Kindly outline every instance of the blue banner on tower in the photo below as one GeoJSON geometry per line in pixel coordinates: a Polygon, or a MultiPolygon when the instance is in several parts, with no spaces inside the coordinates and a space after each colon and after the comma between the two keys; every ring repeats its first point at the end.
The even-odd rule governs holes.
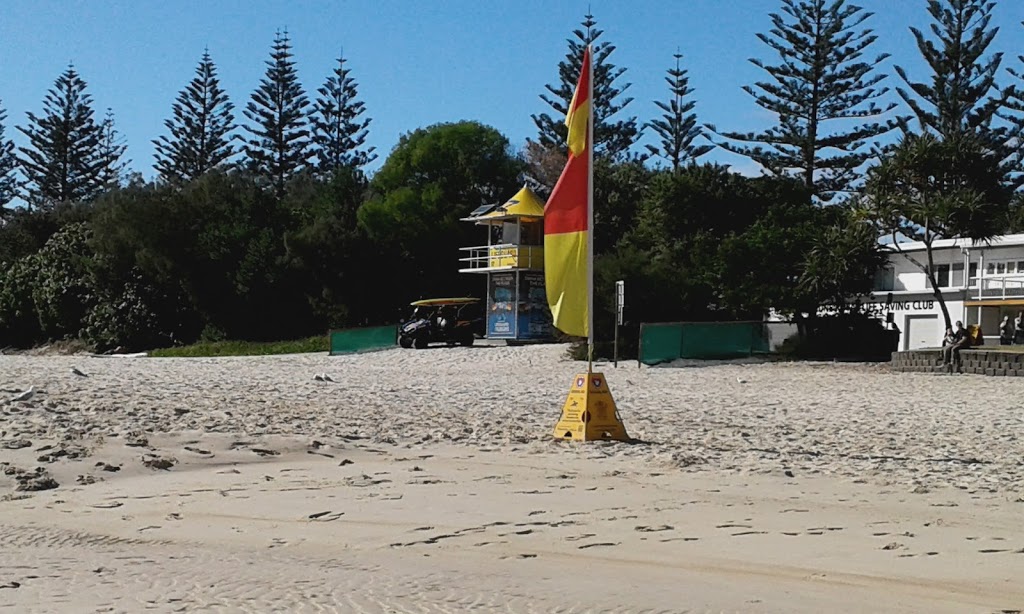
{"type": "Polygon", "coordinates": [[[520,278],[520,296],[518,336],[521,339],[542,339],[549,338],[552,333],[552,319],[546,296],[544,272],[523,272],[520,278]]]}
{"type": "Polygon", "coordinates": [[[487,336],[493,338],[516,338],[515,295],[515,273],[493,273],[489,277],[487,324],[487,336]]]}

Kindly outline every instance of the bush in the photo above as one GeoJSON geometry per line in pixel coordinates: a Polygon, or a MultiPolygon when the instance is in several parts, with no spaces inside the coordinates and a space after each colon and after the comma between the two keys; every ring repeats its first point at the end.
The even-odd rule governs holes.
{"type": "Polygon", "coordinates": [[[98,351],[106,351],[120,347],[131,352],[172,345],[175,335],[162,323],[156,307],[161,301],[155,288],[144,280],[139,269],[133,269],[127,282],[117,290],[104,290],[99,292],[97,301],[85,319],[82,337],[98,351]]]}
{"type": "Polygon", "coordinates": [[[46,338],[56,340],[78,336],[86,316],[97,300],[89,269],[91,251],[88,244],[90,232],[86,224],[81,221],[65,226],[51,237],[37,255],[38,271],[32,290],[32,297],[39,321],[41,332],[46,338]]]}
{"type": "Polygon", "coordinates": [[[887,361],[897,346],[898,333],[886,329],[880,320],[864,314],[849,314],[840,316],[832,316],[815,318],[806,323],[804,332],[786,339],[779,351],[782,355],[800,359],[817,360],[842,359],[846,360],[887,361]]]}
{"type": "Polygon", "coordinates": [[[28,347],[42,339],[42,334],[33,299],[32,290],[37,281],[39,270],[39,259],[37,255],[31,255],[19,259],[10,264],[3,264],[0,270],[0,347],[10,346],[28,347]]]}

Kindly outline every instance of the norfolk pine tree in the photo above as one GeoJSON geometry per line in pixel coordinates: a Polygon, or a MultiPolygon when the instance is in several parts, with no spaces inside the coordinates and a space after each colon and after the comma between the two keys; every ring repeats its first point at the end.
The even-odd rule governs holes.
{"type": "Polygon", "coordinates": [[[163,180],[173,182],[186,182],[197,178],[228,161],[235,153],[231,140],[231,134],[235,128],[233,111],[234,106],[229,100],[227,93],[221,88],[213,60],[207,49],[200,60],[193,79],[178,95],[173,105],[173,117],[163,122],[169,133],[153,141],[156,149],[156,169],[163,180]]]}
{"type": "Polygon", "coordinates": [[[101,125],[100,150],[100,155],[104,162],[99,179],[104,191],[120,187],[130,160],[121,160],[127,148],[121,136],[115,128],[114,115],[112,110],[108,108],[104,120],[101,125]]]}
{"type": "Polygon", "coordinates": [[[638,137],[639,130],[636,117],[615,121],[611,118],[624,109],[633,99],[620,97],[631,85],[616,86],[615,82],[626,70],[609,63],[609,56],[616,50],[615,46],[607,42],[595,43],[604,32],[594,28],[596,22],[591,14],[587,14],[582,24],[585,30],[578,29],[574,30],[575,39],[567,39],[569,50],[565,58],[558,66],[560,83],[556,86],[545,85],[550,95],[543,94],[539,97],[557,113],[554,118],[545,113],[531,116],[539,132],[538,141],[543,147],[564,150],[567,132],[564,120],[582,69],[583,52],[587,45],[593,42],[593,99],[594,155],[616,161],[623,161],[629,157],[629,151],[638,137]]]}
{"type": "MultiPolygon", "coordinates": [[[[1004,108],[997,114],[1008,123],[1006,144],[1011,152],[1011,159],[1013,179],[1013,185],[1017,188],[1024,184],[1024,87],[1020,87],[1024,82],[1024,54],[1017,57],[1019,68],[1010,68],[1006,71],[1018,81],[1023,83],[1007,89],[1007,99],[1004,108]]],[[[1020,231],[1023,212],[1018,205],[1013,218],[1011,232],[1020,231]]],[[[1019,196],[1018,203],[1022,200],[1019,196]]]]}
{"type": "Polygon", "coordinates": [[[350,69],[345,66],[345,60],[342,54],[337,60],[338,65],[319,90],[320,97],[316,100],[310,120],[312,127],[312,143],[315,148],[317,160],[317,170],[323,175],[329,175],[339,168],[346,167],[358,170],[377,158],[373,147],[364,147],[371,119],[361,117],[365,111],[365,104],[357,99],[357,84],[350,74],[350,69]]]}
{"type": "Polygon", "coordinates": [[[69,66],[58,78],[43,100],[44,112],[40,117],[28,112],[29,126],[17,128],[29,139],[29,147],[20,147],[20,162],[22,171],[27,180],[27,199],[30,207],[51,208],[61,202],[92,200],[104,190],[105,171],[113,161],[102,146],[103,136],[103,125],[95,122],[91,96],[86,91],[86,85],[73,66],[69,66]]]}
{"type": "Polygon", "coordinates": [[[673,172],[678,172],[682,166],[695,160],[713,149],[712,145],[695,144],[695,140],[704,134],[697,123],[697,115],[693,112],[696,102],[688,98],[693,91],[689,86],[687,71],[681,68],[682,54],[678,52],[673,56],[676,61],[674,69],[669,69],[665,78],[672,96],[668,102],[656,101],[655,105],[664,112],[663,117],[648,122],[646,126],[652,129],[661,140],[660,146],[646,145],[652,155],[660,156],[670,162],[673,172]]]}
{"type": "Polygon", "coordinates": [[[1005,142],[1003,131],[992,126],[992,121],[1011,92],[1000,92],[995,81],[1003,54],[997,53],[984,57],[999,28],[990,28],[991,12],[995,3],[987,0],[928,0],[928,11],[934,21],[930,28],[937,41],[929,41],[919,29],[911,27],[919,50],[932,72],[931,83],[913,82],[904,68],[897,66],[895,71],[913,92],[900,87],[896,88],[899,95],[906,102],[920,122],[922,130],[930,130],[944,138],[963,132],[975,133],[991,145],[1002,146],[1005,142]]]}
{"type": "Polygon", "coordinates": [[[6,137],[6,124],[7,116],[6,111],[0,106],[0,219],[2,219],[9,210],[5,207],[16,197],[19,186],[15,173],[18,164],[13,141],[6,137]]]}
{"type": "Polygon", "coordinates": [[[722,132],[721,136],[747,145],[720,144],[727,150],[749,157],[777,176],[798,172],[802,181],[823,202],[830,202],[838,193],[851,191],[858,176],[857,169],[873,155],[866,149],[872,140],[894,129],[896,122],[872,122],[868,121],[894,109],[895,103],[879,106],[875,101],[889,90],[878,85],[887,77],[874,71],[890,55],[880,54],[872,58],[861,58],[878,38],[871,29],[860,27],[873,14],[843,0],[782,0],[782,14],[770,14],[773,27],[767,34],[758,34],[758,38],[778,54],[779,63],[772,66],[757,59],[749,60],[772,78],[743,88],[763,108],[779,116],[779,124],[762,133],[722,132]]]}
{"type": "Polygon", "coordinates": [[[310,103],[298,79],[288,35],[287,31],[276,34],[265,75],[244,111],[251,124],[244,127],[253,136],[244,144],[244,152],[252,172],[270,180],[278,197],[283,195],[285,186],[290,179],[305,169],[310,156],[306,109],[310,103]]]}

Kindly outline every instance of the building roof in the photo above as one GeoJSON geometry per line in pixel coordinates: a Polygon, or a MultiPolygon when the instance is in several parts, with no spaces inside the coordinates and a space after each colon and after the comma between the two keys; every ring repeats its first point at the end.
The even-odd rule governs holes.
{"type": "MultiPolygon", "coordinates": [[[[995,237],[988,242],[973,243],[970,239],[963,238],[949,239],[941,239],[933,242],[933,249],[951,248],[953,247],[973,249],[984,249],[994,247],[1001,247],[1024,246],[1024,234],[1010,234],[995,237]]],[[[923,242],[908,241],[899,243],[899,250],[904,252],[913,251],[921,251],[925,250],[925,246],[923,242]]],[[[891,242],[883,245],[891,246],[891,242]]]]}
{"type": "Polygon", "coordinates": [[[463,219],[463,221],[488,221],[519,217],[524,218],[544,218],[544,204],[530,188],[524,185],[514,196],[501,205],[485,205],[472,212],[469,217],[463,219]]]}

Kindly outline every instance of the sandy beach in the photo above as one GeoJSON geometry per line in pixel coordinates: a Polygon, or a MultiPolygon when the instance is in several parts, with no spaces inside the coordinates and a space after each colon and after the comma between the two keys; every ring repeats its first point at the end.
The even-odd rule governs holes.
{"type": "Polygon", "coordinates": [[[891,373],[885,364],[710,363],[639,369],[635,363],[601,364],[633,443],[554,441],[550,434],[578,364],[566,360],[564,345],[387,351],[343,358],[314,355],[209,359],[171,359],[74,356],[0,356],[0,610],[18,612],[1010,612],[1024,610],[1024,381],[1008,378],[891,373]],[[31,399],[10,401],[32,385],[31,399]]]}

